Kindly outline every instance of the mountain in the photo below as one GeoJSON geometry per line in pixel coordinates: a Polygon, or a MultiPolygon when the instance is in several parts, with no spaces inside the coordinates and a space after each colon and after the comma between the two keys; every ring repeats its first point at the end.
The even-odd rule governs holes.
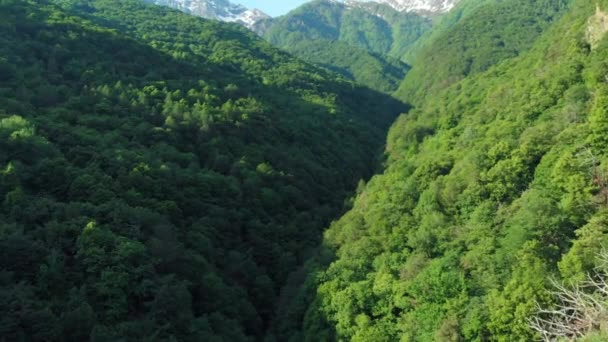
{"type": "Polygon", "coordinates": [[[373,2],[387,5],[400,12],[412,12],[424,14],[432,14],[432,15],[445,13],[451,10],[460,0],[344,0],[345,3],[351,6],[359,5],[362,3],[366,3],[373,2]]]}
{"type": "Polygon", "coordinates": [[[256,10],[249,10],[240,5],[236,5],[224,0],[144,0],[155,4],[168,6],[191,14],[222,21],[238,22],[262,36],[274,45],[306,61],[338,73],[346,78],[385,93],[392,93],[396,91],[410,68],[406,61],[414,55],[413,48],[418,46],[418,42],[431,28],[433,21],[428,15],[435,17],[448,11],[456,4],[457,0],[443,1],[354,1],[317,0],[309,2],[281,17],[272,18],[256,10]]]}
{"type": "Polygon", "coordinates": [[[266,22],[263,30],[258,30],[269,42],[309,62],[324,66],[349,78],[374,89],[389,93],[395,91],[410,67],[401,59],[413,44],[430,28],[432,23],[430,19],[413,13],[401,13],[389,6],[375,3],[364,3],[353,6],[334,1],[317,0],[306,4],[281,17],[266,22]]]}
{"type": "MultiPolygon", "coordinates": [[[[177,9],[190,14],[206,18],[229,22],[236,22],[256,31],[265,31],[272,21],[271,17],[258,9],[249,9],[241,5],[232,3],[228,0],[144,0],[144,1],[177,9]]],[[[350,8],[361,8],[373,11],[373,5],[378,4],[382,4],[390,7],[399,12],[410,12],[425,15],[436,15],[445,13],[451,10],[460,0],[337,0],[324,0],[329,2],[336,3],[341,2],[350,8]]],[[[383,15],[378,13],[373,13],[376,15],[383,15]]]]}
{"type": "Polygon", "coordinates": [[[431,18],[375,3],[357,9],[338,2],[312,2],[285,19],[272,36],[323,68],[281,51],[242,26],[200,18],[137,0],[4,0],[0,2],[0,214],[0,341],[356,341],[567,341],[596,342],[608,340],[608,114],[608,0],[462,0],[449,13],[431,18]],[[405,48],[411,66],[396,93],[389,95],[347,80],[341,75],[379,83],[382,61],[397,68],[386,75],[399,80],[398,59],[390,57],[397,31],[379,13],[434,23],[405,48]],[[356,58],[375,63],[366,69],[356,58]]]}
{"type": "Polygon", "coordinates": [[[379,54],[401,60],[411,46],[426,32],[432,27],[432,21],[428,18],[412,13],[402,13],[387,5],[369,2],[353,6],[334,1],[322,0],[316,0],[303,5],[284,16],[275,19],[268,29],[260,33],[273,44],[281,47],[295,43],[299,40],[323,40],[340,41],[379,54]]]}
{"type": "Polygon", "coordinates": [[[285,282],[321,244],[322,230],[349,206],[348,197],[379,167],[384,133],[397,114],[408,110],[406,105],[297,59],[271,46],[252,32],[237,25],[211,21],[136,0],[60,0],[52,1],[9,0],[0,2],[0,178],[0,341],[261,341],[268,335],[285,282]]]}
{"type": "Polygon", "coordinates": [[[158,5],[171,7],[187,13],[209,19],[213,19],[228,22],[235,22],[251,29],[258,21],[271,17],[258,9],[249,9],[241,5],[234,4],[227,0],[143,0],[158,5]]]}

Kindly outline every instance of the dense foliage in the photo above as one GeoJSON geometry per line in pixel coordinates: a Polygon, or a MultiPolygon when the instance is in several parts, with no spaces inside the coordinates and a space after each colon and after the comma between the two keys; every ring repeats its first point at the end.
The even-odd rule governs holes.
{"type": "Polygon", "coordinates": [[[336,72],[349,79],[378,91],[388,93],[392,93],[398,88],[409,69],[409,66],[390,57],[383,56],[359,47],[355,47],[346,43],[340,41],[320,40],[313,39],[311,40],[299,40],[298,43],[288,47],[284,47],[285,50],[301,59],[315,64],[336,72]]]}
{"type": "Polygon", "coordinates": [[[129,0],[56,0],[63,9],[39,0],[1,0],[0,5],[0,277],[0,341],[244,341],[261,339],[277,307],[279,290],[289,274],[318,246],[322,229],[344,209],[344,201],[360,179],[370,176],[383,141],[383,131],[396,114],[405,110],[403,105],[283,54],[238,25],[221,24],[129,0]]]}
{"type": "MultiPolygon", "coordinates": [[[[468,56],[475,56],[469,76],[428,96],[415,110],[399,118],[388,135],[386,169],[359,190],[353,209],[329,227],[324,240],[326,249],[316,262],[308,263],[309,272],[315,270],[292,304],[291,319],[278,326],[288,339],[315,341],[319,335],[329,340],[380,341],[533,341],[538,337],[528,325],[537,305],[552,307],[551,277],[572,285],[584,280],[597,264],[596,255],[608,242],[608,42],[606,38],[592,46],[589,36],[606,36],[607,25],[595,25],[596,1],[574,0],[561,19],[550,25],[549,17],[556,18],[556,10],[565,8],[566,2],[506,0],[468,16],[467,23],[457,24],[445,39],[458,45],[462,36],[494,38],[502,32],[470,31],[470,27],[485,27],[485,22],[502,22],[502,15],[517,23],[528,22],[531,26],[524,37],[513,26],[493,26],[495,30],[506,29],[513,41],[497,38],[505,44],[492,51],[496,45],[472,47],[463,54],[452,54],[450,64],[467,63],[468,56]],[[311,298],[315,302],[305,311],[297,310],[311,298]],[[296,333],[297,321],[302,317],[306,323],[296,333]],[[520,5],[530,11],[514,11],[520,5]],[[496,10],[510,7],[514,12],[496,10]],[[492,18],[481,13],[497,13],[492,18]],[[503,61],[492,67],[498,57],[503,61]]],[[[453,45],[434,45],[436,62],[424,67],[434,86],[433,70],[442,70],[441,53],[453,45]]],[[[597,1],[601,9],[608,12],[608,0],[597,1]]],[[[602,335],[590,335],[589,340],[603,340],[602,335]]]]}
{"type": "Polygon", "coordinates": [[[570,0],[464,0],[461,6],[441,20],[422,41],[411,49],[415,51],[415,57],[411,57],[414,66],[397,92],[397,96],[418,105],[426,98],[470,75],[484,71],[503,60],[517,56],[530,48],[542,32],[563,12],[570,0]]]}
{"type": "Polygon", "coordinates": [[[324,0],[317,0],[306,4],[282,17],[275,19],[264,25],[263,36],[270,42],[307,61],[325,66],[371,88],[385,92],[395,91],[409,68],[403,61],[410,47],[431,27],[431,20],[414,14],[399,13],[387,5],[370,3],[346,5],[342,3],[324,0]]]}
{"type": "MultiPolygon", "coordinates": [[[[405,106],[391,98],[284,54],[243,28],[199,19],[132,0],[0,0],[0,251],[0,341],[484,341],[533,341],[540,337],[530,325],[540,306],[550,312],[561,305],[552,292],[555,280],[580,291],[601,262],[596,257],[608,244],[608,37],[608,0],[465,0],[455,10],[410,48],[419,50],[398,94],[418,107],[399,117],[387,134],[383,173],[364,182],[376,169],[385,129],[405,106]]],[[[287,31],[267,31],[309,60],[385,91],[404,74],[387,56],[394,53],[394,43],[405,39],[373,34],[391,25],[335,3],[315,2],[277,21],[287,31]]],[[[585,341],[605,341],[608,329],[602,324],[591,324],[585,341]]]]}
{"type": "Polygon", "coordinates": [[[413,62],[422,49],[431,44],[442,35],[452,29],[452,27],[469,16],[474,14],[479,7],[495,2],[497,0],[458,0],[457,4],[454,8],[440,16],[436,17],[431,28],[423,33],[423,34],[408,50],[405,55],[405,60],[413,62]]]}

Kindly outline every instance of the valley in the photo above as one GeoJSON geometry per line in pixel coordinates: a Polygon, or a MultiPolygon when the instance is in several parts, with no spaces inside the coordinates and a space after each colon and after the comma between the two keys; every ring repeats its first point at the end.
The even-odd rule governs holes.
{"type": "Polygon", "coordinates": [[[225,0],[0,0],[0,266],[0,341],[347,341],[362,342],[423,341],[607,341],[605,320],[608,231],[608,42],[606,38],[608,0],[446,0],[310,1],[278,17],[225,0]]]}

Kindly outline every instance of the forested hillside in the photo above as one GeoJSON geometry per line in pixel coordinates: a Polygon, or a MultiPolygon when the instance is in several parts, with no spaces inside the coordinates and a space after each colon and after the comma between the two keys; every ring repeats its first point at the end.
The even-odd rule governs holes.
{"type": "Polygon", "coordinates": [[[406,110],[404,105],[284,54],[238,25],[211,22],[133,0],[56,0],[62,9],[45,1],[5,0],[0,2],[0,291],[0,341],[248,341],[261,340],[274,313],[280,289],[287,277],[319,246],[322,229],[344,209],[359,180],[375,172],[385,130],[397,114],[406,110]]]}
{"type": "Polygon", "coordinates": [[[286,51],[303,60],[328,69],[337,73],[348,79],[369,87],[374,90],[386,93],[391,93],[396,91],[410,68],[408,65],[395,59],[372,52],[364,48],[356,47],[343,42],[334,40],[298,39],[296,44],[283,47],[286,51]]]}
{"type": "Polygon", "coordinates": [[[324,0],[317,0],[305,4],[286,15],[261,24],[260,33],[271,43],[306,61],[324,66],[362,84],[384,92],[392,92],[396,90],[410,67],[405,63],[405,56],[411,47],[431,26],[431,20],[413,13],[401,13],[386,5],[373,3],[349,4],[324,0]]]}
{"type": "MultiPolygon", "coordinates": [[[[277,331],[296,340],[389,341],[535,341],[541,336],[529,326],[539,307],[550,308],[559,303],[551,292],[556,289],[552,281],[584,292],[583,282],[604,264],[596,257],[608,242],[608,144],[607,137],[608,84],[607,1],[530,1],[508,0],[480,6],[427,47],[405,81],[404,89],[415,90],[420,83],[425,87],[409,93],[419,106],[397,120],[388,134],[386,170],[359,190],[352,210],[331,225],[324,238],[325,252],[308,264],[309,280],[284,312],[287,318],[277,325],[277,331]],[[448,66],[464,66],[450,76],[448,66]],[[305,320],[299,330],[296,322],[305,320]]],[[[605,316],[597,315],[597,321],[580,329],[595,341],[605,341],[605,324],[605,316]]],[[[601,313],[608,306],[602,293],[586,292],[601,313]]]]}
{"type": "Polygon", "coordinates": [[[503,60],[517,56],[531,47],[539,36],[563,11],[571,0],[510,0],[506,1],[494,0],[463,0],[455,10],[442,19],[440,23],[412,48],[415,54],[411,59],[415,66],[407,76],[396,93],[397,97],[406,99],[411,103],[419,104],[426,98],[470,75],[484,71],[503,60]]]}
{"type": "Polygon", "coordinates": [[[0,25],[0,341],[356,341],[364,342],[423,341],[607,341],[608,297],[608,0],[464,0],[429,30],[430,21],[374,5],[379,16],[331,2],[313,2],[282,18],[266,33],[271,41],[325,68],[320,68],[280,51],[243,27],[200,19],[135,0],[1,0],[0,25]],[[383,94],[399,85],[396,95],[414,108],[383,94]],[[412,61],[412,71],[401,62],[402,56],[412,61]],[[356,79],[381,92],[345,80],[356,79]]]}
{"type": "Polygon", "coordinates": [[[470,15],[475,14],[477,8],[497,1],[495,0],[459,0],[458,4],[450,11],[440,16],[434,20],[432,27],[428,30],[410,47],[405,55],[405,60],[412,62],[423,48],[435,41],[438,37],[445,33],[458,23],[466,18],[470,15]]]}
{"type": "Polygon", "coordinates": [[[360,4],[345,4],[333,1],[321,0],[315,0],[300,7],[277,19],[263,34],[271,43],[288,47],[293,44],[297,44],[298,39],[310,39],[339,40],[353,46],[365,48],[370,51],[398,59],[402,59],[409,47],[419,39],[421,35],[431,27],[430,19],[414,14],[399,12],[386,5],[371,2],[360,4]]]}

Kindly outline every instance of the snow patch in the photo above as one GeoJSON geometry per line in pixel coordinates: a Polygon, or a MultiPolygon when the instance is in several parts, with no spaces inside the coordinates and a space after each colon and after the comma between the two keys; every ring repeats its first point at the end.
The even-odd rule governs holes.
{"type": "Polygon", "coordinates": [[[361,3],[369,2],[373,2],[385,4],[393,8],[398,11],[403,12],[432,13],[444,13],[449,11],[457,4],[459,0],[344,0],[344,3],[351,6],[355,6],[361,3]]]}
{"type": "Polygon", "coordinates": [[[209,19],[213,19],[228,22],[235,22],[251,29],[257,21],[271,17],[258,9],[249,9],[241,5],[232,3],[226,0],[144,0],[157,5],[166,6],[194,15],[209,19]]]}

